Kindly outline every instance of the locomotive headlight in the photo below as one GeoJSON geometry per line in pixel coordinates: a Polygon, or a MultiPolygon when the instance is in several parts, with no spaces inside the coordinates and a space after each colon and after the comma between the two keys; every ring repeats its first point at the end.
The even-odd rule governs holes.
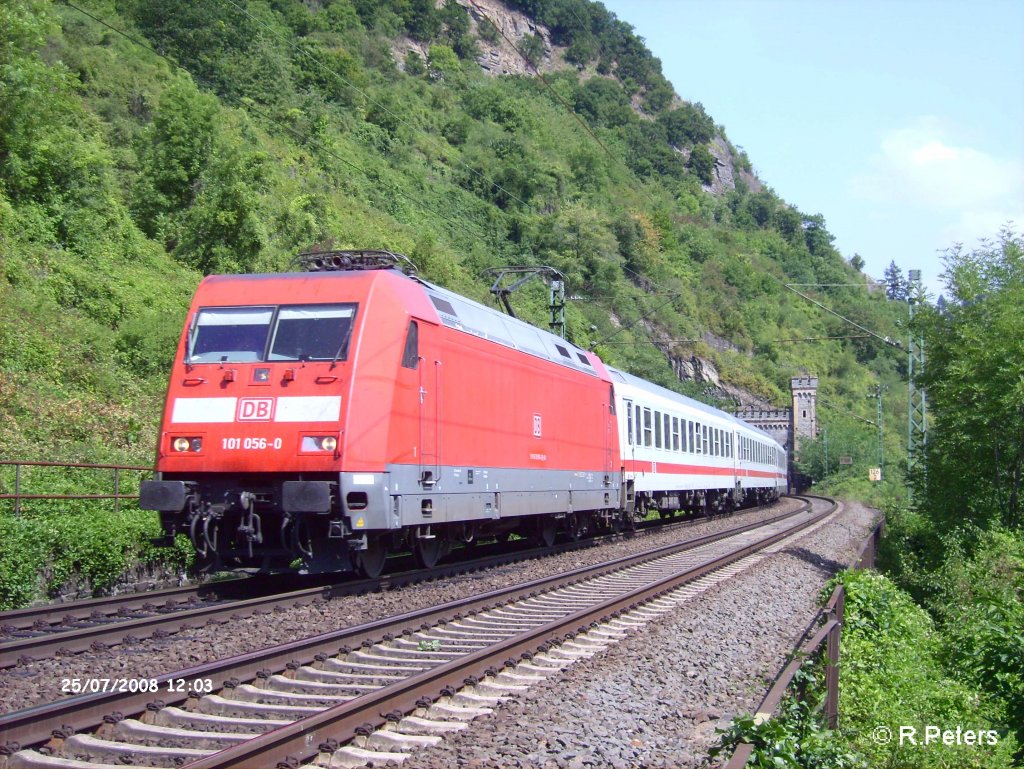
{"type": "Polygon", "coordinates": [[[303,436],[300,449],[304,452],[334,452],[337,447],[337,438],[333,436],[303,436]]]}
{"type": "Polygon", "coordinates": [[[173,439],[171,444],[172,448],[175,452],[186,452],[199,453],[202,448],[202,439],[199,437],[178,437],[173,439]]]}

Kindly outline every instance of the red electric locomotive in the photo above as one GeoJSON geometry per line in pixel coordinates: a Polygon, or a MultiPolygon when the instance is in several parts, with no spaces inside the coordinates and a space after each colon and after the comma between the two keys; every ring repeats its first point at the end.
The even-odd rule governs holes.
{"type": "Polygon", "coordinates": [[[174,361],[158,447],[155,480],[142,483],[140,506],[159,511],[164,533],[189,535],[205,568],[298,569],[309,572],[357,570],[366,575],[378,575],[390,550],[410,548],[422,565],[432,565],[456,542],[515,530],[551,542],[559,526],[574,534],[591,522],[622,523],[619,435],[611,376],[597,357],[551,334],[421,280],[401,269],[403,259],[386,251],[305,254],[306,273],[208,276],[197,289],[174,361]]]}

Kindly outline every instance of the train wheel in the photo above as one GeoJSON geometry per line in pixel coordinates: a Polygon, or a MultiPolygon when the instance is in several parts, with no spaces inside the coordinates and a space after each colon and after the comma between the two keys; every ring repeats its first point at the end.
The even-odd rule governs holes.
{"type": "Polygon", "coordinates": [[[565,518],[565,522],[566,534],[571,541],[578,541],[583,535],[585,531],[584,523],[581,516],[575,513],[568,513],[565,518]]]}
{"type": "Polygon", "coordinates": [[[430,568],[435,567],[445,553],[445,543],[443,537],[437,535],[428,538],[417,536],[414,540],[412,551],[417,564],[421,568],[430,568]]]}
{"type": "Polygon", "coordinates": [[[534,537],[538,544],[547,547],[551,547],[555,542],[557,531],[557,521],[553,516],[547,515],[543,515],[537,522],[534,537]]]}
{"type": "Polygon", "coordinates": [[[355,569],[361,576],[371,579],[375,579],[380,576],[383,571],[387,555],[387,547],[381,537],[368,536],[367,550],[357,551],[355,558],[355,569]]]}

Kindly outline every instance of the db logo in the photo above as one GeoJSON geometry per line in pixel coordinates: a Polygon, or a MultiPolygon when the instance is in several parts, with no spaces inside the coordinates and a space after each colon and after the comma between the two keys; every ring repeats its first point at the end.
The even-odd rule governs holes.
{"type": "Polygon", "coordinates": [[[236,417],[237,421],[270,421],[273,415],[274,403],[274,398],[240,398],[236,417]]]}

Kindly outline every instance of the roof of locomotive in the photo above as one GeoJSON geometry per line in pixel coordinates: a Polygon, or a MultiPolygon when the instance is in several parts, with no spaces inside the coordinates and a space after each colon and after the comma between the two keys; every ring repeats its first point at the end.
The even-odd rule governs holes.
{"type": "Polygon", "coordinates": [[[753,432],[782,447],[782,445],[774,436],[739,418],[694,399],[610,366],[606,366],[614,381],[626,383],[643,390],[682,403],[694,409],[734,424],[753,432]]]}
{"type": "Polygon", "coordinates": [[[456,293],[418,278],[413,279],[423,285],[442,323],[447,326],[550,361],[594,375],[601,375],[604,367],[597,356],[559,336],[456,293]]]}
{"type": "MultiPolygon", "coordinates": [[[[234,303],[238,295],[246,297],[248,302],[273,303],[274,292],[280,289],[291,291],[290,285],[299,282],[316,291],[308,298],[313,302],[327,301],[328,287],[337,280],[392,281],[422,289],[439,322],[446,326],[591,375],[608,378],[603,365],[597,356],[554,334],[449,290],[397,269],[333,270],[277,273],[213,275],[204,279],[197,291],[197,299],[201,304],[202,298],[211,297],[218,303],[225,302],[234,303]],[[245,284],[244,293],[239,292],[238,283],[245,284]]],[[[416,313],[427,309],[426,305],[416,313]]]]}

